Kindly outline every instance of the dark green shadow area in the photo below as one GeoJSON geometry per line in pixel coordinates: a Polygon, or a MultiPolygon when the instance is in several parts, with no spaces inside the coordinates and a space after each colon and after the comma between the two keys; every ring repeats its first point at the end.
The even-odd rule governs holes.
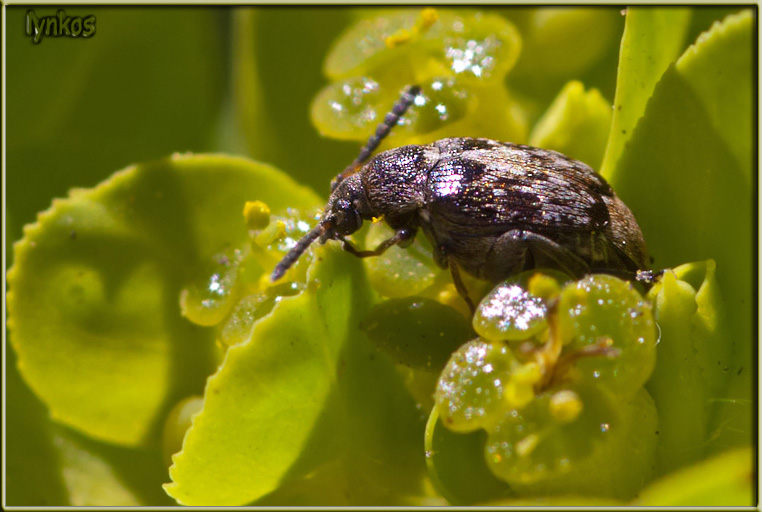
{"type": "Polygon", "coordinates": [[[135,162],[151,160],[179,151],[207,151],[227,80],[225,64],[225,10],[211,8],[67,7],[35,6],[36,17],[53,16],[61,8],[69,16],[96,16],[96,32],[91,38],[45,37],[37,45],[24,32],[27,7],[7,7],[7,161],[8,211],[15,221],[8,236],[12,241],[21,238],[21,226],[34,220],[36,212],[47,208],[52,197],[63,197],[71,186],[91,186],[106,178],[114,170],[135,162]]]}
{"type": "MultiPolygon", "coordinates": [[[[309,122],[310,106],[315,95],[327,82],[322,70],[324,57],[337,37],[349,23],[352,10],[345,7],[305,7],[297,9],[290,7],[270,6],[251,10],[255,12],[242,14],[250,17],[252,44],[256,50],[256,68],[264,101],[259,115],[265,118],[265,122],[248,119],[241,126],[247,138],[250,154],[258,160],[272,163],[287,172],[300,182],[311,187],[324,198],[328,193],[330,180],[355,158],[360,149],[358,143],[332,140],[321,136],[309,122]],[[264,141],[254,125],[254,121],[268,132],[264,141]]],[[[247,91],[238,91],[239,96],[247,91]]]]}
{"type": "Polygon", "coordinates": [[[337,386],[326,401],[326,405],[300,456],[282,478],[279,488],[250,505],[258,506],[373,506],[382,503],[390,506],[410,504],[406,499],[422,498],[422,485],[425,473],[423,444],[424,422],[423,411],[418,410],[387,356],[380,352],[365,339],[353,339],[347,344],[339,360],[337,386]]]}
{"type": "Polygon", "coordinates": [[[51,437],[51,422],[46,408],[29,389],[22,380],[16,366],[17,357],[10,347],[6,345],[6,386],[5,390],[7,450],[5,454],[6,460],[6,503],[10,506],[69,506],[69,501],[59,470],[58,455],[51,437]]]}

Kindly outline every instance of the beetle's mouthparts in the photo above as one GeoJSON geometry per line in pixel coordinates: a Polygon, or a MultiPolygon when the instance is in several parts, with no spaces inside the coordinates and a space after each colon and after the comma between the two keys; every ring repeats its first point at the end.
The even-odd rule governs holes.
{"type": "Polygon", "coordinates": [[[333,218],[323,219],[311,230],[302,237],[296,244],[282,259],[276,266],[273,271],[270,278],[272,283],[281,278],[285,273],[299,258],[310,245],[316,240],[324,236],[333,226],[333,218]]]}

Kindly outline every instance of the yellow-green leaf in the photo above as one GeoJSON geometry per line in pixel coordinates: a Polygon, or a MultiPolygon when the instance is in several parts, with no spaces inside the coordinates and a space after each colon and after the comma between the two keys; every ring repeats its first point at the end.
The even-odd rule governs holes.
{"type": "MultiPolygon", "coordinates": [[[[299,295],[282,299],[272,312],[255,325],[250,340],[230,347],[220,368],[208,381],[203,409],[194,419],[180,452],[174,456],[170,474],[173,482],[164,487],[182,505],[244,505],[279,490],[266,504],[292,503],[288,485],[310,473],[322,474],[327,464],[333,476],[324,489],[330,495],[340,488],[344,504],[394,504],[406,487],[411,495],[419,489],[423,461],[414,456],[417,425],[415,410],[389,363],[360,333],[359,321],[370,302],[370,291],[363,275],[361,262],[331,244],[318,250],[318,256],[310,271],[308,288],[299,295]]],[[[312,496],[320,504],[321,496],[312,496]]]]}
{"type": "Polygon", "coordinates": [[[755,465],[754,451],[750,446],[729,451],[664,477],[645,488],[640,494],[639,499],[630,505],[645,507],[654,506],[661,507],[752,507],[758,504],[755,492],[757,479],[754,469],[755,465]]]}
{"type": "Polygon", "coordinates": [[[601,172],[608,180],[617,169],[616,165],[638,121],[643,115],[647,103],[653,92],[654,87],[670,64],[674,62],[683,48],[685,36],[689,26],[691,13],[689,9],[681,7],[658,8],[645,6],[627,8],[625,27],[621,45],[613,119],[601,172]]]}
{"type": "Polygon", "coordinates": [[[719,446],[734,446],[751,442],[752,349],[753,282],[752,240],[754,211],[752,182],[749,170],[755,143],[750,121],[754,116],[752,109],[742,113],[740,107],[752,93],[753,37],[756,21],[752,11],[745,10],[716,24],[691,47],[675,66],[670,67],[656,86],[645,112],[623,152],[611,179],[612,185],[634,213],[642,229],[656,268],[670,267],[689,261],[712,259],[717,263],[717,281],[724,305],[727,329],[722,341],[733,354],[733,359],[721,369],[730,376],[730,388],[723,396],[712,399],[722,404],[716,425],[719,446]],[[733,120],[720,113],[727,110],[738,113],[733,120]]]}
{"type": "Polygon", "coordinates": [[[654,314],[659,326],[660,338],[657,348],[657,365],[647,385],[658,407],[659,417],[658,473],[663,474],[698,460],[706,454],[715,439],[711,429],[722,398],[726,392],[731,354],[725,331],[725,318],[721,308],[720,293],[715,277],[715,262],[709,261],[683,265],[672,271],[667,271],[659,283],[650,291],[649,296],[654,304],[654,314]]]}
{"type": "Polygon", "coordinates": [[[315,206],[317,197],[269,167],[241,159],[218,156],[177,156],[124,170],[94,189],[72,191],[69,198],[55,201],[51,209],[39,215],[38,222],[25,228],[25,238],[16,245],[14,267],[8,272],[8,302],[10,337],[23,378],[48,407],[53,418],[97,439],[128,445],[142,444],[159,435],[159,419],[177,399],[199,391],[215,363],[211,333],[189,323],[179,315],[179,293],[182,287],[196,277],[211,256],[227,246],[241,244],[248,236],[242,213],[245,200],[262,199],[274,209],[315,206]]]}
{"type": "Polygon", "coordinates": [[[580,81],[571,81],[565,86],[540,120],[536,124],[531,134],[529,143],[534,146],[558,151],[598,169],[602,159],[611,121],[611,107],[596,88],[586,91],[580,81]]]}

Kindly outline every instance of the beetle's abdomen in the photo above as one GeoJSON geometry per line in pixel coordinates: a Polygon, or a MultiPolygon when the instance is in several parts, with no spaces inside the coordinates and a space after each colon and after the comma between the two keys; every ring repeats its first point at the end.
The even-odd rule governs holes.
{"type": "Polygon", "coordinates": [[[636,271],[648,268],[648,253],[646,244],[642,233],[633,214],[621,199],[615,195],[606,201],[609,205],[610,217],[611,221],[607,227],[607,236],[619,253],[628,270],[636,271]]]}
{"type": "Polygon", "coordinates": [[[496,275],[508,275],[528,267],[549,266],[576,273],[595,268],[634,270],[645,268],[646,253],[642,235],[630,211],[614,194],[610,186],[587,165],[556,152],[482,139],[446,139],[433,144],[440,149],[441,159],[429,170],[425,207],[428,226],[425,230],[434,243],[456,260],[464,269],[477,276],[490,279],[496,275]]]}
{"type": "Polygon", "coordinates": [[[588,166],[555,152],[479,139],[464,139],[473,142],[472,148],[448,153],[444,150],[440,159],[429,172],[427,206],[437,220],[456,226],[468,227],[471,231],[488,234],[515,228],[587,231],[603,228],[609,221],[609,213],[603,197],[613,195],[610,186],[588,166]]]}

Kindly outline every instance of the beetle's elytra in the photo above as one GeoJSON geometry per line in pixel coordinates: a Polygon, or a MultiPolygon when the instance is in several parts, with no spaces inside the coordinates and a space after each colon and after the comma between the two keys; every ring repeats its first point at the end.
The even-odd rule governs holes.
{"type": "Polygon", "coordinates": [[[457,290],[474,309],[458,273],[460,268],[479,278],[497,282],[521,271],[534,268],[554,268],[578,277],[591,271],[636,273],[646,268],[647,252],[641,231],[633,215],[604,179],[588,166],[554,151],[480,138],[447,138],[425,145],[409,145],[382,152],[365,164],[374,149],[412,102],[419,89],[413,86],[405,93],[354,162],[334,181],[330,197],[319,224],[300,240],[275,268],[271,278],[277,281],[314,240],[339,239],[346,250],[360,257],[379,255],[393,245],[407,246],[420,229],[432,243],[436,264],[451,270],[457,290]],[[359,229],[363,221],[382,216],[396,233],[372,251],[358,251],[344,238],[359,229]]]}

